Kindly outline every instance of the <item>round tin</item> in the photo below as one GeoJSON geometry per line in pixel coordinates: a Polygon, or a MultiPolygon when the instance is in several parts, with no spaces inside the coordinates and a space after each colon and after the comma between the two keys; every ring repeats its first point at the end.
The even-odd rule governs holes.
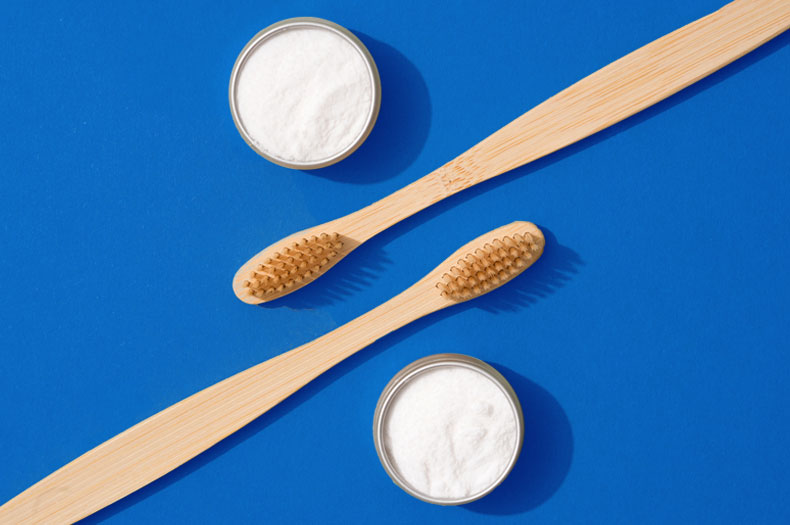
{"type": "Polygon", "coordinates": [[[232,69],[229,86],[229,100],[232,117],[238,131],[247,144],[257,153],[268,160],[281,166],[294,169],[315,169],[331,165],[343,159],[352,153],[363,143],[370,133],[376,121],[379,112],[381,97],[381,87],[379,73],[371,54],[363,43],[349,30],[328,20],[312,17],[298,17],[283,20],[273,24],[260,31],[247,43],[238,56],[232,69]],[[257,146],[245,128],[238,111],[237,98],[237,81],[247,59],[255,49],[273,35],[293,28],[319,27],[339,35],[353,46],[360,54],[367,66],[372,86],[372,99],[365,126],[353,143],[333,156],[315,161],[301,163],[276,157],[257,146]]]}
{"type": "Polygon", "coordinates": [[[495,489],[509,474],[516,462],[522,447],[524,432],[524,424],[521,406],[514,390],[505,378],[493,367],[481,360],[463,354],[445,353],[428,356],[413,362],[397,373],[385,387],[378,401],[373,418],[373,436],[376,451],[383,467],[394,483],[411,495],[425,502],[441,505],[460,505],[472,502],[485,496],[495,489]],[[444,499],[436,498],[418,491],[409,485],[400,475],[390,459],[384,443],[384,428],[391,403],[405,384],[426,371],[448,366],[464,367],[485,375],[497,385],[509,400],[517,421],[516,446],[506,468],[496,480],[483,491],[461,499],[444,499]]]}

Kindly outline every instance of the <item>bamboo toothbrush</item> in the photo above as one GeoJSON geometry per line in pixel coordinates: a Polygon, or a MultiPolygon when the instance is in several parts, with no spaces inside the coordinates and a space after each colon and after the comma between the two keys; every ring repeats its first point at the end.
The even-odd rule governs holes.
{"type": "Polygon", "coordinates": [[[293,234],[261,251],[239,269],[233,280],[234,293],[244,302],[255,304],[279,298],[313,281],[362,243],[383,230],[421,210],[462,190],[544,156],[616,123],[656,103],[708,75],[790,28],[790,0],[735,0],[717,11],[648,44],[588,76],[529,111],[456,158],[408,186],[350,215],[293,234]]]}
{"type": "Polygon", "coordinates": [[[541,256],[545,241],[542,233],[533,223],[515,222],[483,235],[463,246],[423,278],[402,293],[358,318],[311,342],[273,358],[205,389],[154,415],[91,450],[37,483],[0,507],[0,524],[63,523],[76,521],[133,492],[182,464],[255,419],[325,371],[385,335],[427,314],[484,294],[514,278],[541,256]]]}

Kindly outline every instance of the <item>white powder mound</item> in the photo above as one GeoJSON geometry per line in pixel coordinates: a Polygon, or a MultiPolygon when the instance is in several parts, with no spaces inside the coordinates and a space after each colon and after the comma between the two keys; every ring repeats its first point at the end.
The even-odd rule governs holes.
{"type": "Polygon", "coordinates": [[[299,163],[314,162],[334,156],[353,144],[364,130],[373,100],[373,85],[366,62],[358,50],[343,37],[327,29],[316,27],[300,27],[276,33],[262,41],[247,58],[237,80],[237,106],[240,119],[244,128],[258,147],[274,158],[299,163]]]}
{"type": "Polygon", "coordinates": [[[507,467],[517,444],[517,419],[507,397],[493,381],[481,373],[460,366],[447,366],[426,371],[413,378],[398,391],[388,412],[384,428],[384,445],[397,471],[406,482],[418,491],[433,497],[456,500],[477,494],[490,487],[507,467]]]}

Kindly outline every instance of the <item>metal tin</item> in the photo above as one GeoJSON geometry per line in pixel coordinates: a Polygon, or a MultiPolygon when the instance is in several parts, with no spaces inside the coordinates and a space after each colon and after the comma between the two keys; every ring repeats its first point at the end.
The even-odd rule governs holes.
{"type": "Polygon", "coordinates": [[[483,361],[466,355],[450,353],[427,356],[408,365],[396,374],[385,387],[378,401],[373,418],[373,436],[376,451],[383,467],[394,483],[411,495],[425,502],[441,505],[460,505],[472,502],[485,496],[495,489],[509,474],[516,462],[522,447],[524,431],[524,424],[521,406],[514,390],[505,378],[495,369],[483,361]],[[384,426],[391,403],[403,386],[417,376],[429,370],[446,366],[465,367],[485,375],[497,385],[510,401],[517,421],[517,431],[516,446],[506,469],[490,486],[480,493],[460,499],[439,499],[415,490],[399,474],[389,458],[384,443],[384,426]]]}
{"type": "Polygon", "coordinates": [[[270,161],[281,166],[294,169],[315,169],[331,165],[345,158],[352,153],[363,143],[370,133],[376,121],[379,112],[381,97],[381,87],[379,73],[373,58],[367,48],[352,32],[341,26],[325,19],[310,17],[299,17],[283,20],[271,25],[256,34],[244,47],[237,58],[232,69],[229,87],[229,100],[232,117],[238,131],[247,144],[260,155],[270,161]],[[349,146],[334,156],[316,161],[302,163],[281,159],[261,150],[254,142],[244,127],[237,108],[236,91],[238,77],[247,59],[254,50],[267,39],[276,34],[291,29],[308,27],[319,27],[334,32],[343,38],[356,48],[366,63],[371,78],[372,90],[372,103],[366,120],[367,124],[356,140],[349,146]]]}

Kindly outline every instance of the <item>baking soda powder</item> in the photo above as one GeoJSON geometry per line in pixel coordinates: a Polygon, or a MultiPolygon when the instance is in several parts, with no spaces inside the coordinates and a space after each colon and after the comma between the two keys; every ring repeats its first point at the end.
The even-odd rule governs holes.
{"type": "Polygon", "coordinates": [[[384,424],[384,444],[395,469],[413,489],[434,498],[447,499],[460,499],[478,494],[491,487],[506,470],[514,454],[517,445],[518,429],[517,417],[507,395],[490,379],[481,373],[461,366],[442,366],[420,373],[401,387],[393,399],[384,424]]]}
{"type": "Polygon", "coordinates": [[[282,30],[267,37],[250,53],[239,73],[236,91],[238,116],[251,141],[266,154],[277,159],[297,163],[308,163],[334,157],[354,144],[366,128],[373,104],[374,86],[369,67],[359,50],[340,34],[322,27],[299,26],[282,30]]]}

